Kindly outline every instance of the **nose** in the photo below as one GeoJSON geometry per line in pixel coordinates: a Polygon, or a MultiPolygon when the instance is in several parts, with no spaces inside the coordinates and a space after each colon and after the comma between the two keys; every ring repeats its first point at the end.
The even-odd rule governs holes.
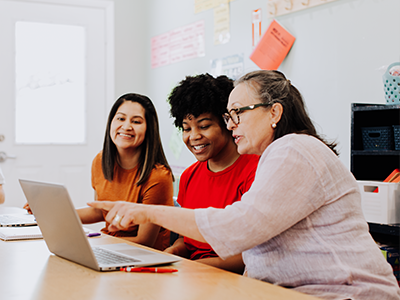
{"type": "Polygon", "coordinates": [[[195,129],[192,129],[190,133],[189,138],[191,140],[196,140],[201,138],[201,135],[199,131],[195,129]]]}
{"type": "Polygon", "coordinates": [[[131,130],[132,128],[132,126],[129,120],[126,120],[122,125],[122,129],[125,130],[131,130]]]}
{"type": "Polygon", "coordinates": [[[226,125],[227,129],[231,131],[236,127],[238,126],[233,122],[232,118],[229,118],[227,123],[226,125]]]}

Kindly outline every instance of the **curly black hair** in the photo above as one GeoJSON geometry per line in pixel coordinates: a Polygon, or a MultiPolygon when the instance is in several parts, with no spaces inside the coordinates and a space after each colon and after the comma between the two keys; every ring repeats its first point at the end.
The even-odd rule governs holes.
{"type": "Polygon", "coordinates": [[[192,76],[188,76],[177,85],[172,91],[168,99],[171,106],[170,112],[171,116],[175,119],[174,123],[176,127],[183,128],[182,123],[185,118],[189,115],[193,115],[195,118],[204,113],[211,113],[219,119],[222,128],[226,128],[222,116],[226,111],[229,95],[233,88],[233,81],[226,76],[219,76],[215,78],[208,73],[204,74],[192,76]]]}

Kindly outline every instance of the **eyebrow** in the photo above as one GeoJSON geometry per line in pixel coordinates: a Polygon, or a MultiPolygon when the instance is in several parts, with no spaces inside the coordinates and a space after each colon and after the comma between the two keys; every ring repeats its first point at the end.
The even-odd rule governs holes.
{"type": "MultiPolygon", "coordinates": [[[[122,112],[118,111],[117,111],[116,115],[120,114],[124,116],[126,116],[128,115],[122,112]]],[[[144,117],[140,115],[136,115],[131,118],[139,118],[144,119],[144,117]]]]}
{"type": "MultiPolygon", "coordinates": [[[[212,121],[212,119],[207,117],[203,118],[199,120],[196,121],[196,123],[200,123],[204,121],[212,121]]],[[[182,124],[187,124],[187,122],[186,121],[182,121],[182,124]]]]}
{"type": "Polygon", "coordinates": [[[197,123],[199,123],[205,121],[212,121],[212,119],[210,118],[206,117],[204,118],[203,118],[197,121],[197,123]]]}
{"type": "Polygon", "coordinates": [[[243,106],[241,103],[235,102],[231,104],[231,108],[228,108],[228,105],[226,109],[229,111],[230,110],[234,108],[237,108],[243,106]]]}

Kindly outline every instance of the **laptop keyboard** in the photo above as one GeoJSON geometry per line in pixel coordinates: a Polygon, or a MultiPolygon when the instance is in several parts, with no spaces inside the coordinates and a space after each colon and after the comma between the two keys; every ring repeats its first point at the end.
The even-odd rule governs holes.
{"type": "Polygon", "coordinates": [[[96,258],[99,264],[107,265],[108,264],[131,264],[136,262],[140,262],[140,260],[124,256],[108,251],[105,249],[97,247],[92,247],[93,251],[96,258]]]}

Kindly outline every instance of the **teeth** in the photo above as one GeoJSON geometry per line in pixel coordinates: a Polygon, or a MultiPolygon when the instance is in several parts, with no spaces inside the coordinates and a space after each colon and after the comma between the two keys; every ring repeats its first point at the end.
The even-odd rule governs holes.
{"type": "Polygon", "coordinates": [[[199,146],[194,146],[192,147],[196,150],[199,150],[205,147],[205,145],[201,145],[199,146]]]}
{"type": "Polygon", "coordinates": [[[131,135],[127,135],[127,134],[120,133],[121,136],[129,137],[133,137],[131,135]]]}

